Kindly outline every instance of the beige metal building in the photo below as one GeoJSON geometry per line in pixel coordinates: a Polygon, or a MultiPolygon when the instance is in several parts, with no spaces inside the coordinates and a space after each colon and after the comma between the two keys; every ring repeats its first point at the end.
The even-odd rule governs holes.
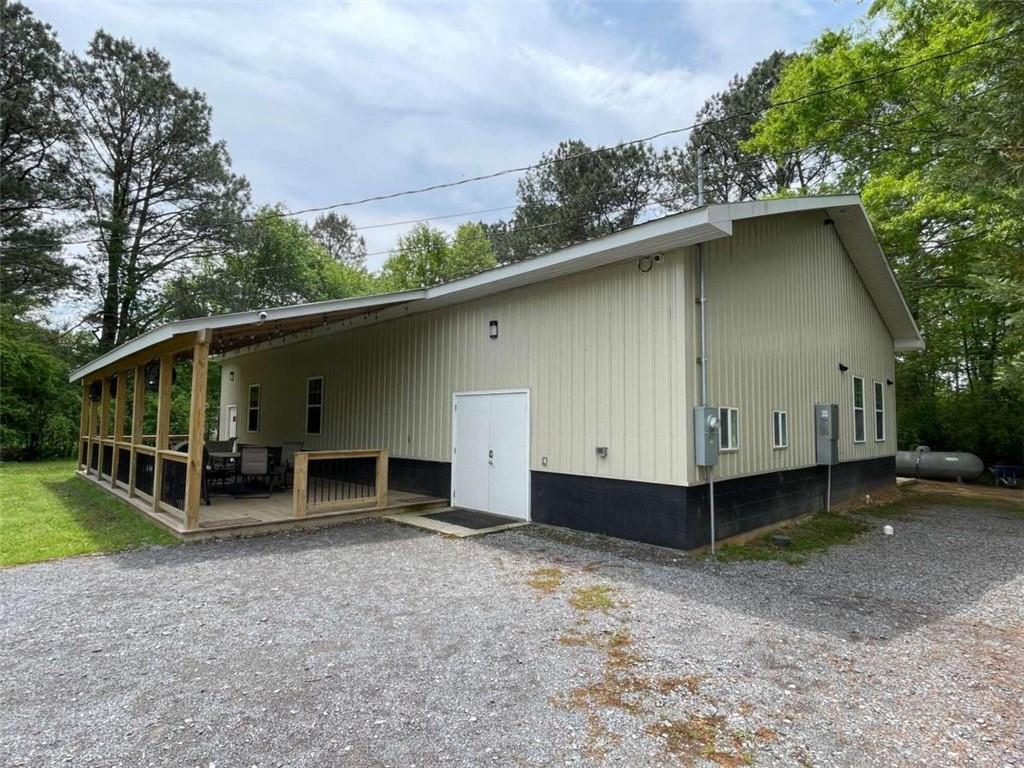
{"type": "Polygon", "coordinates": [[[858,198],[846,196],[710,205],[446,285],[410,292],[188,321],[162,328],[75,373],[85,378],[163,340],[209,328],[222,361],[219,437],[256,445],[300,442],[311,452],[374,448],[388,452],[391,488],[449,498],[454,505],[688,549],[708,541],[710,504],[708,478],[713,477],[718,538],[822,507],[828,484],[834,501],[895,481],[894,353],[924,346],[858,198]],[[838,405],[837,465],[818,465],[814,405],[838,405]],[[694,411],[704,401],[717,417],[713,466],[698,466],[694,411]]]}

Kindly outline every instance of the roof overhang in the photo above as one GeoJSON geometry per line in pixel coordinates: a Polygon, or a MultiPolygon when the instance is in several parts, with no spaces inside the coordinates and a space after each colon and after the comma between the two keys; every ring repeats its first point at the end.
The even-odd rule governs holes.
{"type": "Polygon", "coordinates": [[[314,332],[367,323],[462,302],[626,260],[731,236],[734,221],[791,213],[826,211],[894,340],[896,351],[924,349],[924,345],[858,196],[792,198],[711,205],[654,220],[530,260],[508,265],[443,285],[404,292],[274,308],[173,322],[152,330],[90,362],[70,375],[71,381],[121,370],[152,356],[157,348],[178,349],[197,333],[208,329],[211,333],[211,353],[225,355],[269,342],[303,338],[314,332]]]}
{"type": "Polygon", "coordinates": [[[204,330],[210,332],[211,353],[219,354],[284,336],[358,317],[372,316],[382,310],[422,298],[425,293],[422,289],[399,293],[335,300],[177,321],[160,326],[113,349],[73,372],[70,381],[125,369],[133,365],[150,360],[158,351],[175,352],[186,350],[195,335],[204,330]]]}

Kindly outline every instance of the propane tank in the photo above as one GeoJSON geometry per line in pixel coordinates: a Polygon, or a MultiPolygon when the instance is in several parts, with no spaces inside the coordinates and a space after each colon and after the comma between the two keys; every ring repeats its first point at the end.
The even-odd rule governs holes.
{"type": "Polygon", "coordinates": [[[933,451],[926,446],[919,446],[913,451],[899,451],[896,457],[896,471],[898,476],[941,480],[964,481],[970,482],[976,480],[985,470],[984,464],[980,458],[973,454],[962,452],[933,451]]]}

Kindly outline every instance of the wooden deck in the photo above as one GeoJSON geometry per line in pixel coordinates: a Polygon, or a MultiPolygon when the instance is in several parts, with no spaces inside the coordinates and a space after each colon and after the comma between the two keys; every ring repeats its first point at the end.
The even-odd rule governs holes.
{"type": "Polygon", "coordinates": [[[210,538],[253,535],[284,530],[320,527],[375,516],[382,517],[404,511],[415,511],[448,506],[447,499],[388,489],[388,505],[378,507],[372,496],[363,504],[338,511],[322,512],[307,512],[304,517],[295,517],[293,513],[293,495],[291,490],[276,492],[268,497],[235,497],[213,494],[210,505],[201,504],[199,515],[199,529],[186,531],[184,512],[166,506],[154,513],[150,501],[140,498],[130,498],[126,490],[118,487],[111,488],[108,478],[101,480],[94,475],[79,471],[78,475],[89,480],[130,505],[160,527],[185,540],[201,540],[210,538]]]}

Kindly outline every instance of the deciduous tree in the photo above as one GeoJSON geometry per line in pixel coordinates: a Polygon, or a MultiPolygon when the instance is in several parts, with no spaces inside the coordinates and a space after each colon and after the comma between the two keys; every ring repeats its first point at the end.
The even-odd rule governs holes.
{"type": "Polygon", "coordinates": [[[1024,178],[1024,31],[1020,28],[1019,3],[952,0],[883,0],[872,5],[866,23],[855,31],[826,32],[786,68],[772,99],[789,104],[764,115],[746,149],[777,154],[816,142],[841,159],[835,176],[809,190],[860,192],[929,347],[925,353],[907,355],[898,366],[897,395],[902,445],[923,441],[939,447],[973,450],[987,460],[1019,460],[1024,433],[1024,178]]]}
{"type": "Polygon", "coordinates": [[[448,282],[477,273],[495,266],[496,260],[485,230],[481,224],[468,222],[458,228],[450,245],[444,233],[425,224],[419,224],[399,240],[396,249],[384,264],[381,274],[382,285],[388,290],[395,291],[426,287],[448,282]]]}
{"type": "Polygon", "coordinates": [[[332,212],[318,216],[311,228],[312,235],[336,261],[352,266],[361,268],[365,266],[366,250],[366,244],[364,238],[359,234],[352,221],[346,216],[332,212]]]}

